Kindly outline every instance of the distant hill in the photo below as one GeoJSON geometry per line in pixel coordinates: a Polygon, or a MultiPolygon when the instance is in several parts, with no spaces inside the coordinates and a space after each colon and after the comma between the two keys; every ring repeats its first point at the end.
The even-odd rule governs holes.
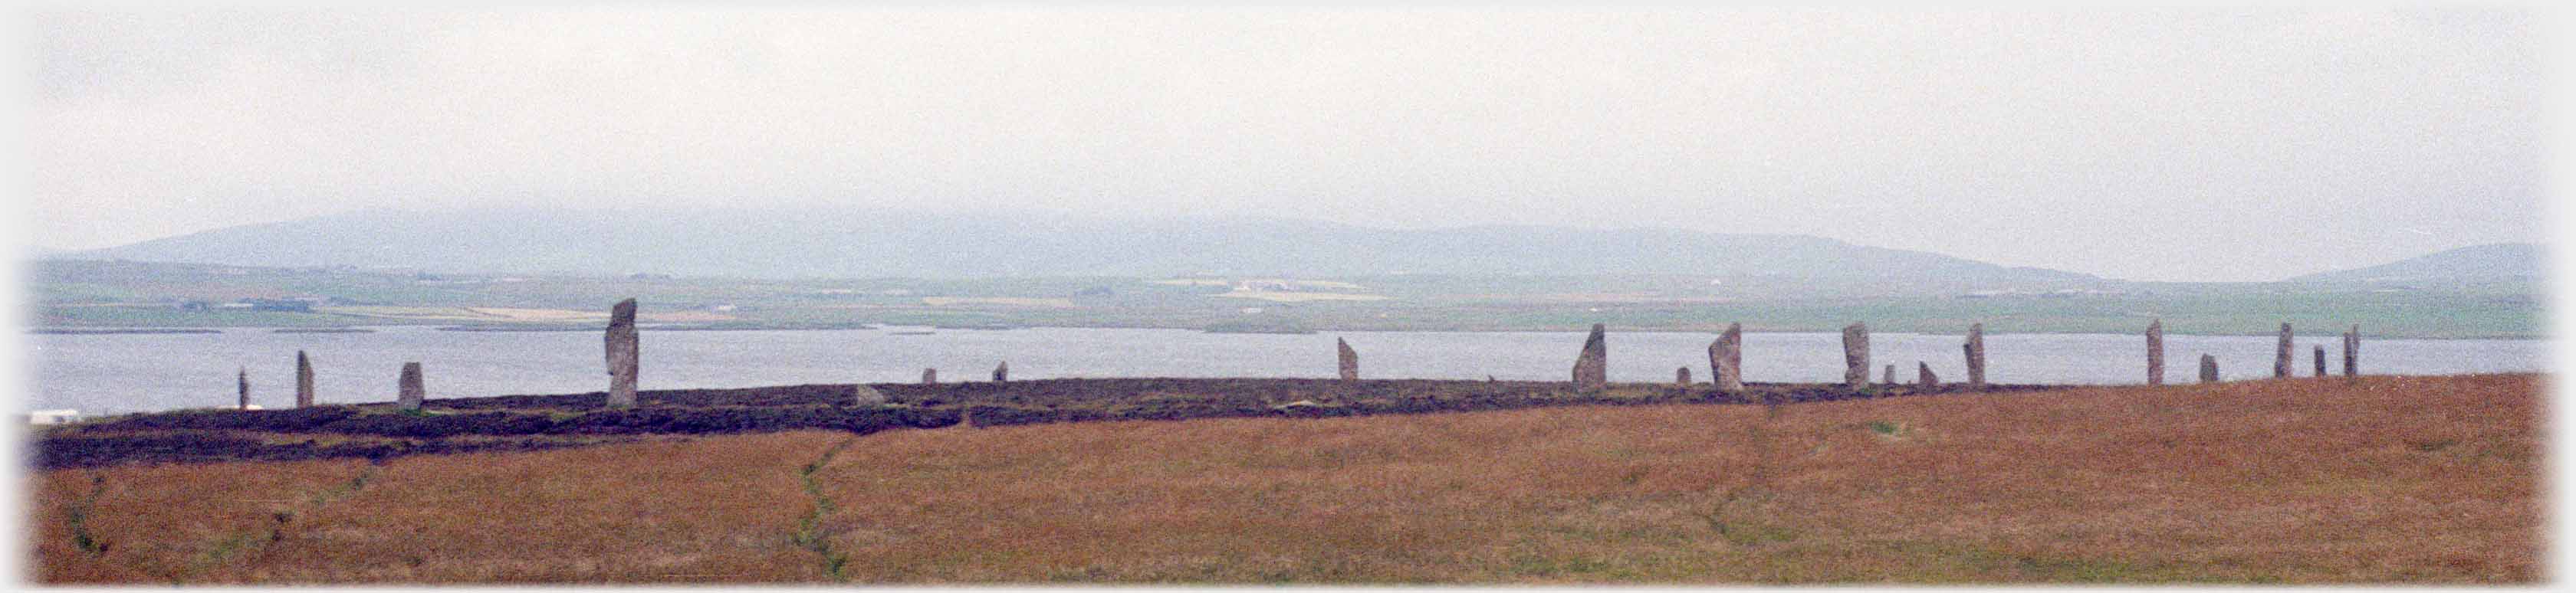
{"type": "Polygon", "coordinates": [[[1871,247],[1811,236],[1724,234],[1662,228],[1599,230],[1544,226],[1479,226],[1422,230],[1389,230],[1315,221],[1259,217],[1094,218],[1055,215],[968,215],[862,210],[716,210],[628,213],[571,210],[364,211],[277,223],[220,229],[110,248],[62,254],[56,257],[299,267],[312,266],[408,267],[432,271],[607,274],[641,273],[779,278],[832,277],[1164,276],[1194,274],[1329,276],[1392,274],[1688,274],[1790,281],[1821,279],[1950,287],[2066,286],[2097,282],[2093,276],[2045,269],[2009,267],[1930,253],[1871,247]]]}
{"type": "Polygon", "coordinates": [[[2542,245],[2527,243],[2495,243],[2458,248],[2375,266],[2299,276],[2290,280],[2296,282],[2447,282],[2513,280],[2538,280],[2545,274],[2546,250],[2542,245]]]}

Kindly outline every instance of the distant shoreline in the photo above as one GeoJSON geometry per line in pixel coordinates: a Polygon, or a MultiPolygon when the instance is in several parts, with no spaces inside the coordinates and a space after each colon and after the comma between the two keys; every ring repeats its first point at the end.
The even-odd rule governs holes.
{"type": "Polygon", "coordinates": [[[218,334],[223,333],[222,329],[198,328],[30,328],[26,333],[33,334],[81,335],[144,334],[218,334]]]}
{"type": "MultiPolygon", "coordinates": [[[[1345,329],[1323,328],[1289,331],[1256,331],[1186,327],[1103,325],[1035,325],[1003,327],[938,326],[933,329],[989,331],[1004,331],[1028,329],[1154,329],[1195,331],[1202,333],[1248,335],[1307,335],[1325,333],[1582,333],[1584,328],[1517,328],[1345,329]]],[[[53,327],[28,328],[25,333],[55,335],[187,334],[220,334],[229,329],[291,333],[376,333],[380,330],[358,327],[207,326],[203,327],[125,328],[53,327]]],[[[681,326],[657,327],[648,324],[638,328],[645,331],[882,331],[915,326],[873,324],[842,327],[803,325],[754,326],[681,326]]],[[[497,332],[603,332],[605,327],[574,327],[554,325],[504,326],[442,326],[419,324],[390,327],[424,327],[439,331],[478,333],[497,332]]],[[[2550,340],[2547,334],[2524,334],[2436,336],[2397,334],[2374,335],[2364,331],[2363,339],[2450,340],[2550,340]]],[[[2064,331],[1988,331],[1989,336],[2024,335],[2140,335],[2144,332],[2064,331]]],[[[1722,329],[1636,328],[1611,327],[1610,332],[1629,333],[1719,334],[1722,329]]],[[[1787,329],[1773,328],[1760,329],[1746,328],[1745,333],[1766,334],[1832,334],[1840,328],[1787,329]]],[[[2168,336],[2229,337],[2267,337],[2277,335],[2273,332],[2225,333],[2168,332],[2168,336]]],[[[1966,335],[1962,332],[1873,330],[1874,334],[1901,335],[1966,335]]],[[[2306,333],[2295,334],[2301,339],[2340,336],[2340,332],[2306,333]]],[[[900,335],[929,335],[916,331],[900,335]]]]}

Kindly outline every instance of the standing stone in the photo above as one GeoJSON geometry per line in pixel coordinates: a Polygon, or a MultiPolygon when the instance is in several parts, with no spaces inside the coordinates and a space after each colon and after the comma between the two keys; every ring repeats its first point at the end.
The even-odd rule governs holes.
{"type": "Polygon", "coordinates": [[[867,384],[853,384],[854,396],[852,400],[853,405],[864,406],[882,405],[888,402],[887,395],[867,384]]]}
{"type": "Polygon", "coordinates": [[[247,380],[246,367],[242,367],[239,371],[238,380],[238,398],[237,409],[246,410],[250,408],[249,384],[247,380]]]}
{"type": "Polygon", "coordinates": [[[2343,375],[2347,377],[2357,377],[2357,351],[2359,343],[2358,325],[2356,323],[2344,336],[2344,346],[2342,356],[2343,375]]]}
{"type": "Polygon", "coordinates": [[[421,366],[419,362],[406,362],[401,369],[398,382],[398,408],[405,410],[417,410],[421,408],[425,397],[421,366]]]}
{"type": "Polygon", "coordinates": [[[2217,382],[2219,378],[2218,364],[2213,355],[2203,354],[2200,360],[2200,382],[2205,383],[2217,382]]]}
{"type": "Polygon", "coordinates": [[[1677,385],[1685,387],[1692,385],[1692,378],[1689,366],[1683,366],[1677,367],[1675,380],[1677,385]]]}
{"type": "Polygon", "coordinates": [[[301,408],[310,407],[315,404],[315,381],[313,371],[307,354],[300,349],[297,356],[296,379],[296,407],[301,408]]]}
{"type": "Polygon", "coordinates": [[[1740,323],[1731,323],[1719,339],[1711,344],[1709,351],[1713,382],[1719,389],[1729,392],[1741,392],[1744,387],[1741,374],[1742,335],[1740,323]]]}
{"type": "Polygon", "coordinates": [[[605,333],[605,346],[607,369],[611,379],[606,403],[606,407],[617,408],[634,407],[637,403],[636,391],[639,360],[639,340],[635,326],[636,300],[630,298],[617,302],[612,309],[612,316],[605,333]]]}
{"type": "Polygon", "coordinates": [[[2281,327],[2277,344],[2276,361],[2274,369],[2274,378],[2286,378],[2291,376],[2294,362],[2293,339],[2291,324],[2284,322],[2281,327]]]}
{"type": "Polygon", "coordinates": [[[1884,366],[1883,376],[1879,384],[1892,386],[1896,383],[1895,374],[1895,367],[1892,363],[1884,366]]]}
{"type": "Polygon", "coordinates": [[[1985,352],[1981,323],[1974,323],[1971,327],[1963,347],[1966,362],[1967,384],[1970,389],[1983,389],[1985,385],[1985,352]]]}
{"type": "Polygon", "coordinates": [[[1939,387],[1939,381],[1937,377],[1929,367],[1927,363],[1918,361],[1918,387],[1927,389],[1939,387]]]}
{"type": "Polygon", "coordinates": [[[1867,369],[1869,365],[1869,350],[1867,329],[1863,323],[1857,322],[1841,330],[1846,362],[1846,383],[1848,388],[1857,389],[1866,387],[1868,383],[1867,369]]]}
{"type": "Polygon", "coordinates": [[[2146,333],[2147,347],[2147,385],[2162,385],[2164,380],[2164,358],[2163,335],[2160,319],[2152,321],[2146,333]]]}
{"type": "Polygon", "coordinates": [[[1337,347],[1339,376],[1342,381],[1358,381],[1358,354],[1343,340],[1337,337],[1336,341],[1337,347]]]}
{"type": "Polygon", "coordinates": [[[997,383],[1006,383],[1008,372],[1007,361],[1002,361],[992,372],[992,380],[997,383]]]}
{"type": "Polygon", "coordinates": [[[1606,386],[1606,337],[1604,325],[1596,323],[1592,327],[1572,372],[1573,381],[1577,389],[1583,391],[1599,390],[1606,386]]]}
{"type": "Polygon", "coordinates": [[[2326,350],[2321,343],[2314,346],[2314,372],[2316,377],[2324,377],[2328,375],[2326,357],[2326,350]]]}
{"type": "Polygon", "coordinates": [[[935,368],[925,368],[922,373],[921,380],[921,384],[926,385],[931,385],[937,383],[935,368]]]}

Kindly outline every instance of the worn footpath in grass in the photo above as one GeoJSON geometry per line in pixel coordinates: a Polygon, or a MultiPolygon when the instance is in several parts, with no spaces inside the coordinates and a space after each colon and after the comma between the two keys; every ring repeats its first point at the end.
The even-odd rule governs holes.
{"type": "Polygon", "coordinates": [[[890,431],[855,438],[826,431],[730,436],[538,452],[402,458],[386,463],[356,492],[301,513],[257,552],[204,561],[229,536],[268,521],[270,492],[311,492],[347,482],[366,462],[245,463],[51,471],[36,482],[34,576],[44,582],[1001,582],[1678,583],[1953,582],[2528,583],[2539,578],[2538,376],[2491,376],[2291,380],[1751,406],[1572,407],[1455,414],[1319,419],[1232,419],[890,431]],[[70,511],[105,552],[82,548],[70,511]]]}

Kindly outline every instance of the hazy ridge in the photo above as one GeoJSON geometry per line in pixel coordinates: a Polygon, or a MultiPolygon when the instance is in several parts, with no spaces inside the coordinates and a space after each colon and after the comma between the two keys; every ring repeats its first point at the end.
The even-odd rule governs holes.
{"type": "Polygon", "coordinates": [[[843,277],[1156,276],[1202,274],[1321,276],[1406,274],[1699,274],[1718,276],[2059,285],[2098,281],[2090,275],[2046,269],[2009,267],[1931,253],[1873,247],[1811,236],[1713,233],[1665,228],[1599,230],[1549,226],[1477,226],[1406,231],[1271,217],[1110,218],[1051,215],[937,214],[858,210],[670,210],[628,213],[551,209],[439,212],[363,211],[277,223],[227,228],[103,249],[57,254],[58,258],[115,259],[268,266],[408,267],[440,271],[613,274],[654,273],[755,277],[843,277]]]}
{"type": "Polygon", "coordinates": [[[2495,243],[2462,247],[2379,265],[2299,276],[2290,280],[2301,282],[2398,282],[2536,280],[2546,276],[2546,249],[2543,245],[2528,243],[2495,243]]]}

